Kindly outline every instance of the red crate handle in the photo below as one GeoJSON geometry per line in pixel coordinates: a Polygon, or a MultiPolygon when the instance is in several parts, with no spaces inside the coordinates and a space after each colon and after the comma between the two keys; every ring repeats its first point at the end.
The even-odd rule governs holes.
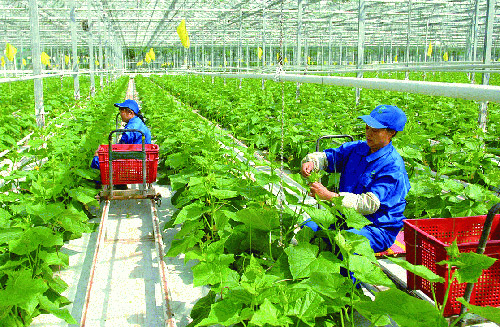
{"type": "Polygon", "coordinates": [[[135,129],[117,129],[110,132],[108,138],[108,145],[109,143],[108,151],[109,169],[109,173],[110,191],[112,195],[113,189],[113,180],[112,157],[112,137],[113,133],[123,132],[121,133],[130,132],[137,132],[141,133],[142,145],[142,151],[143,155],[142,159],[143,181],[141,188],[144,193],[146,189],[146,161],[145,138],[145,134],[141,130],[135,129]]]}

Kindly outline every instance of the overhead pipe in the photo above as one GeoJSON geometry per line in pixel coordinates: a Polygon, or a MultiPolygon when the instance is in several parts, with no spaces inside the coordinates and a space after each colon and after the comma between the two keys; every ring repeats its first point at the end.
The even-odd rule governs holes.
{"type": "Polygon", "coordinates": [[[274,80],[278,82],[284,81],[291,82],[306,83],[328,85],[334,85],[346,87],[355,87],[371,89],[377,89],[389,91],[405,92],[435,96],[440,96],[472,100],[477,101],[488,101],[500,103],[500,86],[482,85],[475,85],[459,83],[426,82],[420,81],[370,78],[343,77],[331,76],[305,75],[282,74],[278,75],[272,74],[259,74],[255,73],[241,74],[205,73],[198,72],[195,74],[204,74],[226,78],[248,78],[274,80]]]}

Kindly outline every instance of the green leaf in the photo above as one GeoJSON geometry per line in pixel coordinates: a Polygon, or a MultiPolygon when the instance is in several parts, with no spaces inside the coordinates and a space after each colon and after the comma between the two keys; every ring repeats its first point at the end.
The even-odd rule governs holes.
{"type": "Polygon", "coordinates": [[[438,275],[433,272],[428,268],[422,265],[414,265],[405,260],[400,259],[391,257],[385,257],[387,259],[403,268],[408,271],[429,281],[432,282],[444,283],[444,278],[438,275]]]}
{"type": "Polygon", "coordinates": [[[75,199],[84,204],[99,205],[98,201],[95,197],[95,190],[87,189],[81,186],[75,189],[71,189],[68,191],[68,195],[75,199]]]}
{"type": "Polygon", "coordinates": [[[218,198],[219,199],[227,199],[236,197],[239,193],[237,191],[227,190],[215,189],[213,189],[209,191],[209,195],[210,194],[218,198]]]}
{"type": "Polygon", "coordinates": [[[60,265],[66,268],[69,264],[69,256],[66,254],[59,251],[60,252],[52,252],[50,253],[42,250],[40,251],[39,252],[39,258],[44,261],[47,265],[60,265]]]}
{"type": "Polygon", "coordinates": [[[210,210],[210,208],[205,206],[205,203],[200,200],[199,200],[184,207],[183,207],[177,216],[175,222],[175,224],[181,224],[189,220],[196,220],[201,217],[204,213],[210,210]]]}
{"type": "Polygon", "coordinates": [[[237,221],[244,223],[247,227],[265,231],[270,231],[279,228],[280,224],[278,213],[276,209],[268,207],[269,208],[249,208],[243,209],[239,211],[233,216],[231,218],[237,221]]]}
{"type": "Polygon", "coordinates": [[[463,297],[460,297],[456,299],[457,301],[463,304],[468,308],[470,312],[478,315],[491,321],[495,323],[500,324],[500,308],[489,306],[478,306],[467,303],[463,297]]]}
{"type": "Polygon", "coordinates": [[[173,168],[178,169],[183,167],[187,165],[188,163],[188,156],[186,155],[182,152],[178,152],[173,154],[168,155],[167,160],[165,160],[165,164],[173,168]]]}
{"type": "Polygon", "coordinates": [[[270,300],[266,298],[257,311],[253,314],[252,318],[249,323],[259,326],[271,325],[272,326],[284,326],[288,325],[292,323],[291,319],[284,315],[272,304],[270,300]]]}
{"type": "Polygon", "coordinates": [[[238,302],[232,301],[230,299],[226,299],[218,302],[212,305],[210,312],[207,318],[203,319],[197,326],[210,326],[219,324],[225,326],[229,326],[240,322],[240,313],[242,309],[242,304],[238,302]]]}
{"type": "Polygon", "coordinates": [[[71,324],[76,324],[78,323],[71,315],[67,309],[60,309],[59,306],[52,302],[45,296],[41,294],[38,294],[38,298],[40,305],[41,308],[46,310],[55,316],[59,318],[64,320],[66,323],[71,324]]]}
{"type": "Polygon", "coordinates": [[[485,192],[485,191],[481,186],[473,184],[469,184],[464,190],[464,194],[469,198],[473,200],[479,201],[483,200],[483,199],[485,192]]]}
{"type": "Polygon", "coordinates": [[[175,257],[182,253],[186,253],[197,244],[201,242],[205,234],[203,230],[203,223],[199,221],[186,221],[183,225],[181,230],[175,235],[173,240],[167,253],[166,254],[167,257],[175,257]]]}
{"type": "MultiPolygon", "coordinates": [[[[8,211],[2,208],[0,208],[0,228],[6,228],[10,227],[11,222],[10,219],[12,216],[8,211]]],[[[0,242],[1,244],[1,240],[0,242]]]]}
{"type": "Polygon", "coordinates": [[[22,228],[16,227],[12,228],[7,228],[9,229],[0,228],[0,244],[4,244],[17,239],[22,236],[23,232],[22,228]]]}
{"type": "Polygon", "coordinates": [[[422,160],[422,151],[419,149],[415,149],[409,146],[404,146],[399,148],[398,147],[398,151],[403,158],[410,158],[420,160],[422,160]]]}
{"type": "Polygon", "coordinates": [[[346,223],[348,227],[356,229],[360,229],[372,223],[365,217],[352,208],[342,208],[343,214],[344,214],[346,223]]]}
{"type": "Polygon", "coordinates": [[[433,305],[426,301],[415,298],[395,288],[392,288],[386,291],[375,293],[375,301],[367,300],[363,300],[354,304],[354,308],[362,315],[373,322],[385,315],[390,316],[396,322],[399,327],[407,327],[424,326],[443,327],[448,326],[447,321],[433,305]]]}
{"type": "Polygon", "coordinates": [[[288,290],[287,298],[288,304],[285,314],[288,316],[296,316],[305,323],[310,326],[315,326],[315,317],[323,317],[327,315],[327,306],[321,295],[314,291],[309,289],[299,289],[300,285],[299,285],[288,290]]]}
{"type": "Polygon", "coordinates": [[[329,210],[314,208],[316,207],[307,206],[303,206],[304,211],[310,216],[311,220],[318,224],[318,225],[322,226],[323,229],[328,229],[330,225],[335,224],[337,220],[337,216],[336,218],[329,210]]]}
{"type": "Polygon", "coordinates": [[[94,174],[88,169],[84,169],[76,168],[71,171],[74,173],[74,174],[83,178],[91,180],[94,179],[94,174]]]}
{"type": "Polygon", "coordinates": [[[288,260],[290,267],[290,271],[294,279],[309,277],[312,268],[317,259],[316,257],[319,250],[318,246],[306,243],[301,243],[296,246],[286,247],[285,252],[288,256],[288,260]]]}
{"type": "Polygon", "coordinates": [[[65,209],[64,203],[52,203],[48,204],[42,203],[37,203],[39,204],[32,205],[26,208],[27,213],[38,216],[45,222],[47,223],[56,217],[60,216],[65,209]]]}
{"type": "MultiPolygon", "coordinates": [[[[238,273],[229,268],[229,266],[234,260],[233,254],[221,254],[209,262],[200,262],[192,268],[193,274],[193,283],[195,287],[199,286],[208,285],[213,285],[217,284],[222,283],[227,279],[234,279],[233,275],[238,273]]],[[[239,279],[239,274],[237,278],[239,279]]]]}
{"type": "Polygon", "coordinates": [[[34,250],[40,245],[49,248],[53,247],[57,245],[62,246],[63,242],[62,236],[54,234],[51,229],[46,227],[38,226],[29,229],[24,232],[19,239],[14,240],[10,242],[9,246],[9,250],[12,252],[20,255],[27,254],[34,250]]]}
{"type": "Polygon", "coordinates": [[[28,311],[33,311],[33,306],[37,304],[36,298],[40,293],[44,293],[48,288],[45,282],[40,278],[32,279],[32,272],[29,270],[21,270],[12,273],[7,280],[5,289],[0,289],[0,303],[4,306],[9,306],[13,305],[22,307],[28,311]]]}
{"type": "Polygon", "coordinates": [[[448,256],[453,260],[458,257],[460,253],[457,243],[456,239],[455,239],[450,246],[446,247],[445,248],[446,251],[448,256]]]}
{"type": "Polygon", "coordinates": [[[333,299],[339,298],[345,296],[345,294],[351,290],[352,284],[349,279],[346,278],[335,271],[326,271],[321,272],[312,272],[309,279],[307,279],[300,284],[307,285],[313,290],[318,293],[329,297],[333,299]]]}
{"type": "Polygon", "coordinates": [[[211,309],[211,305],[215,303],[215,299],[216,293],[210,290],[207,295],[197,301],[194,305],[190,313],[190,317],[194,320],[188,326],[195,326],[205,318],[207,318],[209,314],[211,309]]]}
{"type": "Polygon", "coordinates": [[[371,284],[378,285],[382,285],[388,287],[394,287],[393,283],[382,270],[381,268],[371,262],[371,260],[363,256],[352,254],[348,256],[348,269],[354,273],[354,277],[364,282],[371,284]]]}
{"type": "Polygon", "coordinates": [[[459,268],[455,271],[454,275],[459,283],[476,283],[483,272],[483,270],[488,269],[497,259],[489,257],[485,255],[472,252],[467,253],[460,253],[456,259],[452,260],[446,260],[438,262],[437,264],[448,264],[459,268]]]}

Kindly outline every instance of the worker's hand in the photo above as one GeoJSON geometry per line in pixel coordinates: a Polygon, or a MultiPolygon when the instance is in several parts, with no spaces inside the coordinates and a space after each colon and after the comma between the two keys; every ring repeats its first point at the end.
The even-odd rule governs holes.
{"type": "Polygon", "coordinates": [[[314,169],[314,163],[311,161],[303,163],[301,168],[300,172],[303,177],[309,177],[311,173],[314,169]]]}
{"type": "Polygon", "coordinates": [[[98,156],[98,149],[96,149],[96,152],[95,150],[94,156],[98,156]]]}
{"type": "Polygon", "coordinates": [[[326,187],[319,182],[315,182],[310,185],[310,193],[313,198],[317,194],[319,198],[323,200],[329,200],[333,198],[333,197],[337,197],[340,195],[337,193],[329,191],[326,187]]]}

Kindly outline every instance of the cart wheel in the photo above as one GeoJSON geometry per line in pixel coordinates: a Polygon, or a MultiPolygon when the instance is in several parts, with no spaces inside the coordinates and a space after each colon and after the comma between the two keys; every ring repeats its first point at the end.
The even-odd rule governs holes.
{"type": "Polygon", "coordinates": [[[153,199],[156,205],[159,207],[161,206],[161,194],[159,193],[157,193],[154,197],[153,199]]]}

